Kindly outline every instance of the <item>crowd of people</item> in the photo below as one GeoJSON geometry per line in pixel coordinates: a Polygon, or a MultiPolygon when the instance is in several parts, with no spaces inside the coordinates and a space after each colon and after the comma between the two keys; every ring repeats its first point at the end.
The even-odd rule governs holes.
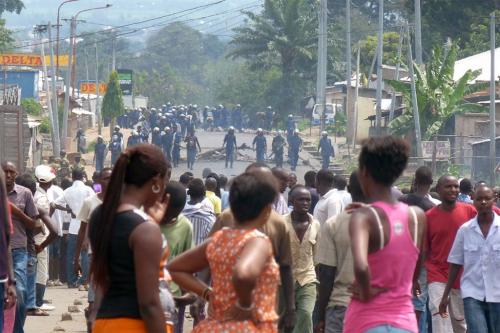
{"type": "MultiPolygon", "coordinates": [[[[161,146],[141,141],[130,145],[114,156],[112,168],[101,167],[89,180],[78,160],[72,167],[63,154],[28,174],[19,175],[14,163],[2,161],[0,175],[0,287],[6,297],[0,308],[0,325],[4,332],[22,332],[26,316],[47,316],[52,308],[43,301],[46,287],[63,285],[88,291],[87,328],[88,332],[184,332],[184,319],[188,310],[193,319],[193,332],[285,332],[304,333],[369,332],[500,333],[500,246],[499,189],[485,183],[443,175],[435,182],[430,168],[422,166],[416,170],[411,189],[400,191],[394,184],[407,168],[410,148],[406,141],[392,136],[371,138],[365,141],[360,152],[358,168],[348,179],[329,170],[333,147],[326,134],[322,137],[318,149],[327,159],[319,171],[308,171],[302,180],[278,164],[272,168],[264,163],[262,145],[268,147],[258,132],[255,141],[257,162],[250,164],[243,173],[231,179],[207,169],[199,178],[188,170],[175,181],[170,176],[176,159],[169,160],[161,146]]],[[[223,146],[234,153],[237,148],[234,130],[230,127],[223,146]]],[[[226,156],[226,166],[232,166],[233,158],[226,156]]]]}

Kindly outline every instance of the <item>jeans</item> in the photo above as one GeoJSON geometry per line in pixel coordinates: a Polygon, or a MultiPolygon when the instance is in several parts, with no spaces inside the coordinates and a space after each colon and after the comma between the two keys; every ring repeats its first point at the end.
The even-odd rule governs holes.
{"type": "Polygon", "coordinates": [[[88,255],[86,251],[81,251],[80,258],[83,275],[81,279],[78,279],[74,272],[74,267],[73,262],[75,254],[76,249],[76,245],[78,236],[73,234],[68,234],[67,242],[66,261],[66,274],[67,279],[68,287],[75,287],[87,281],[88,277],[88,269],[89,265],[88,260],[88,255]]]}
{"type": "Polygon", "coordinates": [[[184,321],[185,311],[186,307],[183,305],[178,307],[177,315],[178,315],[177,321],[174,327],[174,333],[182,333],[184,332],[183,327],[184,329],[184,321]]]}
{"type": "Polygon", "coordinates": [[[384,324],[386,325],[381,325],[370,329],[364,332],[365,333],[411,333],[411,331],[394,327],[390,325],[384,324]]]}
{"type": "Polygon", "coordinates": [[[37,259],[36,255],[28,254],[27,275],[26,302],[25,300],[26,310],[36,309],[36,281],[37,263],[37,259]]]}
{"type": "Polygon", "coordinates": [[[12,253],[13,267],[16,280],[16,289],[17,295],[16,310],[16,314],[14,328],[14,333],[25,333],[23,328],[26,317],[26,305],[25,307],[26,296],[27,274],[28,256],[26,248],[19,248],[17,249],[12,249],[12,253]]]}
{"type": "Polygon", "coordinates": [[[429,299],[427,280],[427,272],[425,268],[422,268],[419,275],[418,280],[420,287],[421,293],[418,297],[414,296],[412,297],[412,301],[415,311],[420,312],[420,318],[418,323],[419,329],[419,333],[427,333],[430,329],[430,325],[427,324],[429,316],[428,309],[427,303],[428,305],[428,297],[429,299]]]}
{"type": "Polygon", "coordinates": [[[43,301],[46,288],[46,285],[37,283],[36,286],[36,307],[39,308],[43,306],[43,301]]]}
{"type": "Polygon", "coordinates": [[[464,303],[465,317],[467,325],[468,333],[481,333],[485,332],[492,333],[500,333],[500,303],[492,303],[478,300],[468,297],[463,300],[464,303]]]}
{"type": "Polygon", "coordinates": [[[343,333],[343,325],[346,311],[348,307],[340,306],[334,306],[326,308],[325,325],[325,333],[343,333]]]}
{"type": "Polygon", "coordinates": [[[317,283],[311,283],[300,286],[297,282],[295,285],[295,294],[296,316],[296,323],[294,327],[293,333],[313,333],[313,326],[312,317],[317,295],[317,283]]]}

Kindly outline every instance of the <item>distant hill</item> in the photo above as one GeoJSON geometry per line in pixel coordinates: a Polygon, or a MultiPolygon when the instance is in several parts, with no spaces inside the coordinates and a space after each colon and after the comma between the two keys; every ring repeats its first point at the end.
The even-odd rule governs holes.
{"type": "MultiPolygon", "coordinates": [[[[171,14],[186,10],[194,7],[206,5],[218,0],[80,0],[75,2],[65,4],[61,10],[61,18],[69,18],[77,12],[84,9],[103,6],[107,3],[113,4],[111,8],[80,14],[79,19],[87,21],[79,23],[78,32],[103,29],[107,26],[118,26],[152,18],[159,16],[171,14]]],[[[239,10],[243,8],[254,11],[258,10],[263,1],[249,0],[227,0],[219,4],[209,7],[166,17],[161,19],[137,25],[131,25],[130,28],[146,28],[152,25],[158,25],[147,29],[145,33],[153,32],[158,29],[164,24],[177,20],[185,21],[195,28],[208,33],[219,34],[222,38],[229,36],[231,29],[243,22],[244,16],[239,14],[239,10]],[[204,19],[197,18],[214,15],[214,16],[204,19]]],[[[54,25],[57,15],[57,8],[63,0],[24,0],[25,8],[20,15],[8,13],[3,15],[7,23],[7,27],[15,31],[17,39],[25,39],[31,33],[34,25],[48,22],[50,20],[54,25]]],[[[63,21],[63,35],[67,35],[69,24],[63,21]]]]}

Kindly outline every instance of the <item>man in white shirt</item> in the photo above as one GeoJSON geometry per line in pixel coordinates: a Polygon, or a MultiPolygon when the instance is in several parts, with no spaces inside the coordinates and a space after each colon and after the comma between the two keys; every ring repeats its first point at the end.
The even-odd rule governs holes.
{"type": "Polygon", "coordinates": [[[205,185],[201,179],[193,179],[190,183],[188,193],[190,197],[183,210],[182,214],[191,221],[193,228],[193,243],[197,245],[201,244],[208,236],[216,220],[216,216],[212,205],[210,201],[206,199],[205,195],[206,193],[205,185]]]}
{"type": "Polygon", "coordinates": [[[500,217],[494,213],[492,209],[495,201],[493,190],[483,185],[476,189],[473,203],[478,213],[476,217],[462,225],[457,232],[453,245],[448,257],[450,265],[447,284],[438,310],[442,316],[447,316],[448,308],[450,301],[450,292],[463,267],[460,288],[463,300],[465,317],[468,332],[500,332],[500,217]]]}
{"type": "MultiPolygon", "coordinates": [[[[68,234],[66,258],[66,267],[68,287],[73,288],[78,287],[79,282],[80,282],[74,273],[73,264],[73,260],[76,249],[77,239],[80,226],[80,221],[77,217],[85,199],[94,194],[93,189],[83,183],[84,174],[83,171],[79,169],[74,169],[72,173],[73,182],[72,186],[63,191],[63,195],[56,200],[55,205],[56,208],[71,213],[72,218],[70,224],[68,234]]],[[[82,253],[83,257],[87,255],[86,253],[82,253]]]]}
{"type": "Polygon", "coordinates": [[[344,207],[342,199],[334,187],[334,176],[332,171],[323,169],[323,170],[318,171],[316,178],[316,185],[317,191],[320,196],[319,200],[315,207],[313,215],[315,219],[319,221],[321,225],[327,221],[330,218],[337,215],[343,211],[344,207]]]}

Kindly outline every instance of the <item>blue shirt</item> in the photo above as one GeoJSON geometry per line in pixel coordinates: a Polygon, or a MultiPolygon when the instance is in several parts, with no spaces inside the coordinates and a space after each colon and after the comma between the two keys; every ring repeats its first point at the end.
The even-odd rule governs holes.
{"type": "Polygon", "coordinates": [[[253,144],[255,144],[257,150],[264,150],[266,146],[266,140],[265,136],[256,136],[253,141],[253,144]]]}
{"type": "Polygon", "coordinates": [[[462,225],[458,231],[448,258],[448,262],[452,264],[463,265],[464,270],[461,279],[461,290],[462,298],[470,297],[480,301],[500,303],[500,217],[494,213],[494,220],[486,238],[483,236],[476,217],[462,225]]]}

